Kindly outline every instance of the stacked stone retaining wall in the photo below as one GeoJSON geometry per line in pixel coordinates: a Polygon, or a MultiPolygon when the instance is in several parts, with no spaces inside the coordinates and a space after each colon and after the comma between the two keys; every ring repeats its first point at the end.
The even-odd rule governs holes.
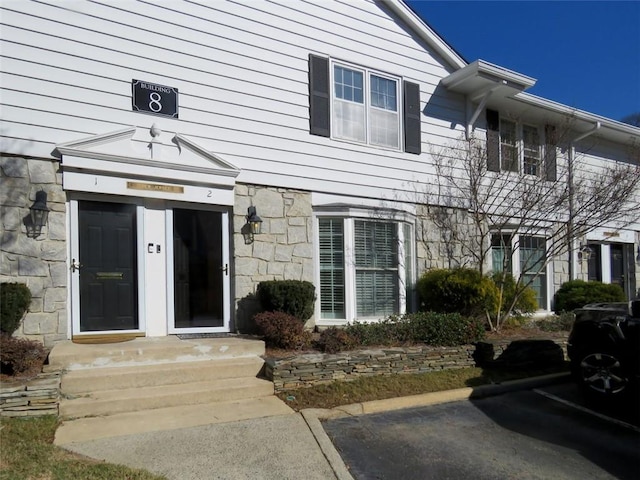
{"type": "MultiPolygon", "coordinates": [[[[455,347],[436,347],[426,346],[386,348],[328,354],[314,353],[281,359],[267,358],[265,364],[265,376],[274,383],[275,392],[327,383],[337,380],[351,380],[365,376],[426,373],[434,371],[487,365],[501,360],[509,346],[515,343],[508,340],[500,341],[481,342],[477,345],[467,345],[455,347]]],[[[566,359],[566,338],[550,340],[541,340],[537,346],[534,341],[528,343],[526,352],[520,355],[528,359],[531,365],[547,366],[551,363],[566,359]],[[549,349],[550,343],[556,347],[549,349]]]]}
{"type": "Polygon", "coordinates": [[[58,415],[59,396],[60,386],[60,373],[44,373],[32,380],[24,382],[11,382],[3,383],[0,387],[0,416],[5,417],[29,417],[47,415],[58,415]]]}

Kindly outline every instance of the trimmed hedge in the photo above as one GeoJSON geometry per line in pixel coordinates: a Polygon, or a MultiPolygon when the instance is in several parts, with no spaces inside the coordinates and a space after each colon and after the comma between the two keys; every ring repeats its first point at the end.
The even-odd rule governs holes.
{"type": "Polygon", "coordinates": [[[563,283],[555,295],[555,312],[572,311],[577,308],[580,308],[587,304],[605,302],[623,302],[627,301],[625,294],[621,287],[616,284],[605,284],[601,282],[593,281],[574,280],[563,283]]]}
{"type": "Polygon", "coordinates": [[[495,312],[497,303],[498,290],[494,282],[489,278],[482,275],[476,270],[465,268],[460,268],[451,270],[435,269],[424,273],[417,282],[417,290],[420,297],[422,310],[444,313],[458,313],[464,316],[482,316],[484,311],[495,312]]]}
{"type": "Polygon", "coordinates": [[[25,284],[19,283],[2,283],[0,286],[0,331],[5,333],[11,336],[16,331],[31,302],[31,293],[29,289],[25,284]]]}
{"type": "Polygon", "coordinates": [[[342,328],[333,327],[323,331],[317,345],[320,350],[329,353],[369,346],[396,346],[406,344],[426,344],[432,346],[456,346],[476,343],[484,338],[485,332],[483,321],[472,317],[464,317],[458,314],[445,314],[433,312],[418,312],[404,315],[400,317],[393,316],[379,322],[349,324],[342,328]]]}
{"type": "Polygon", "coordinates": [[[314,285],[310,282],[306,281],[290,280],[273,280],[260,282],[257,288],[256,294],[261,306],[264,311],[278,311],[286,313],[295,317],[304,322],[310,318],[314,312],[314,305],[316,297],[314,285]]]}

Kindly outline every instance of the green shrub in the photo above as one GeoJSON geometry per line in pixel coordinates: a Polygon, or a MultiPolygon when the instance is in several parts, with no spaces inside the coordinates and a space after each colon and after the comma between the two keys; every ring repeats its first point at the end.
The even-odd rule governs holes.
{"type": "Polygon", "coordinates": [[[563,312],[558,315],[553,315],[540,320],[535,323],[540,330],[547,332],[556,332],[563,331],[567,332],[571,330],[575,319],[575,314],[571,312],[563,312]]]}
{"type": "Polygon", "coordinates": [[[314,313],[315,293],[315,288],[313,284],[306,281],[286,280],[261,281],[258,285],[256,294],[263,310],[266,311],[278,311],[286,313],[295,317],[304,322],[310,318],[314,313]]]}
{"type": "Polygon", "coordinates": [[[424,273],[418,281],[417,288],[420,297],[422,310],[443,313],[458,313],[464,316],[480,316],[486,311],[495,312],[498,292],[496,285],[487,277],[482,276],[478,271],[472,269],[460,268],[451,270],[443,270],[437,269],[424,273]]]}
{"type": "Polygon", "coordinates": [[[328,353],[336,353],[341,351],[353,349],[357,347],[357,341],[346,331],[342,328],[335,327],[331,327],[321,332],[319,340],[317,342],[317,347],[322,351],[328,353]]]}
{"type": "Polygon", "coordinates": [[[453,346],[471,344],[478,342],[484,338],[485,332],[484,321],[476,317],[466,317],[456,313],[445,314],[434,312],[418,312],[405,315],[402,319],[402,323],[406,323],[412,333],[413,338],[417,341],[423,342],[429,345],[438,346],[453,346]]]}
{"type": "Polygon", "coordinates": [[[16,331],[31,302],[31,293],[29,289],[25,284],[19,283],[2,283],[0,286],[0,331],[5,333],[11,336],[16,331]]]}
{"type": "Polygon", "coordinates": [[[301,350],[309,347],[311,342],[311,334],[305,330],[303,325],[298,318],[283,312],[262,312],[255,315],[254,319],[259,331],[264,337],[266,345],[270,347],[280,348],[290,350],[301,350]]]}
{"type": "Polygon", "coordinates": [[[473,317],[464,317],[456,313],[419,312],[404,315],[400,317],[393,316],[383,321],[375,323],[356,323],[347,325],[344,330],[361,346],[382,345],[394,345],[423,343],[434,346],[452,346],[470,344],[480,341],[485,335],[484,323],[481,319],[473,317]]]}
{"type": "Polygon", "coordinates": [[[605,284],[600,282],[592,281],[588,282],[580,280],[574,280],[563,283],[555,295],[555,312],[572,311],[589,303],[610,302],[626,302],[626,297],[624,292],[620,286],[616,284],[605,284]]]}
{"type": "MultiPolygon", "coordinates": [[[[508,274],[505,275],[497,271],[492,277],[492,279],[499,291],[502,286],[502,311],[510,307],[516,294],[516,288],[517,284],[515,279],[512,275],[508,274]]],[[[520,313],[528,313],[535,312],[539,308],[536,296],[536,292],[530,287],[525,287],[520,293],[519,297],[514,306],[513,311],[520,313]]]]}
{"type": "Polygon", "coordinates": [[[18,376],[25,374],[36,375],[40,372],[47,355],[46,350],[40,342],[14,337],[2,332],[0,335],[0,372],[7,375],[18,376]]]}

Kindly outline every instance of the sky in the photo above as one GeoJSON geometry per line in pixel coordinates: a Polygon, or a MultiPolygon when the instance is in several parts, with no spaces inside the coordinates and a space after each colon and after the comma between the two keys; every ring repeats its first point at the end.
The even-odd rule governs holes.
{"type": "Polygon", "coordinates": [[[613,1],[455,1],[405,0],[417,14],[468,62],[481,59],[537,79],[537,83],[526,92],[576,108],[617,120],[640,111],[640,0],[613,1]]]}

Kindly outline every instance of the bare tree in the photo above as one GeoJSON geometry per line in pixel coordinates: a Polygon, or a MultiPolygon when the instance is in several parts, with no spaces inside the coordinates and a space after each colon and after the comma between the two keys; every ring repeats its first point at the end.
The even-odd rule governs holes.
{"type": "Polygon", "coordinates": [[[511,273],[513,257],[519,258],[515,297],[505,304],[501,293],[497,312],[488,317],[491,328],[497,330],[514,309],[523,292],[542,276],[553,259],[564,255],[571,259],[577,241],[598,227],[613,226],[620,228],[640,219],[640,159],[637,148],[630,149],[628,161],[609,161],[606,166],[590,165],[584,149],[577,156],[571,139],[577,134],[568,125],[554,130],[553,143],[547,139],[546,152],[553,151],[554,167],[556,151],[561,150],[565,161],[558,161],[553,176],[545,175],[546,164],[551,158],[540,153],[536,163],[498,171],[489,171],[487,141],[478,138],[462,139],[443,148],[431,149],[435,170],[434,184],[415,183],[417,202],[426,204],[426,217],[437,227],[444,242],[450,244],[446,254],[457,255],[468,266],[473,266],[485,275],[489,267],[504,280],[511,273]],[[460,221],[460,216],[452,212],[465,212],[468,222],[460,221]]]}

